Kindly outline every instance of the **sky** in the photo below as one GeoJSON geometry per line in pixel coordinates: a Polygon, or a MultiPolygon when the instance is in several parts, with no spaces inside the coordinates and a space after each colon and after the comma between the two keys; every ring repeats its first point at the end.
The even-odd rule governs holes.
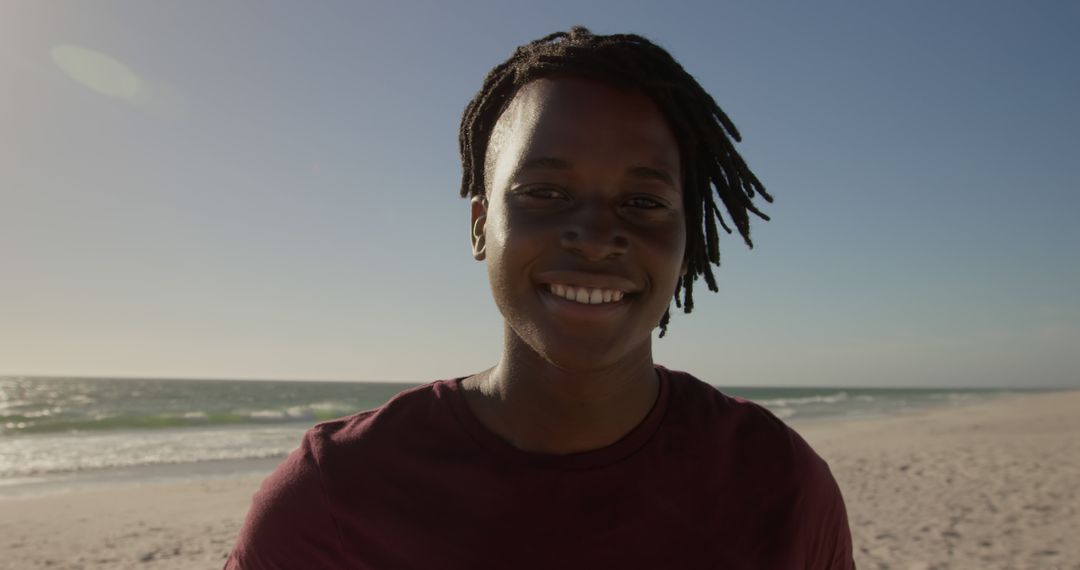
{"type": "Polygon", "coordinates": [[[466,375],[495,364],[501,350],[502,320],[491,298],[485,267],[469,254],[467,201],[459,197],[458,121],[487,71],[527,41],[580,24],[598,33],[640,33],[668,49],[718,101],[745,136],[739,150],[773,195],[772,222],[755,224],[752,252],[734,235],[721,240],[720,293],[699,292],[692,315],[674,314],[667,337],[654,340],[655,361],[726,386],[1080,387],[1080,142],[1079,5],[1071,2],[585,2],[157,2],[8,0],[0,10],[0,374],[397,381],[420,382],[466,375]]]}

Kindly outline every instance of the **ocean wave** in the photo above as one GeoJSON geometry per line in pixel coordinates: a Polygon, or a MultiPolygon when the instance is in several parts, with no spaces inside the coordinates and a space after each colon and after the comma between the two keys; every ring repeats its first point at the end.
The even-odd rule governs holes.
{"type": "Polygon", "coordinates": [[[42,465],[10,466],[0,466],[0,483],[9,485],[12,479],[18,481],[25,478],[32,478],[50,475],[70,474],[158,465],[177,465],[231,460],[262,459],[285,457],[292,449],[282,449],[243,453],[238,452],[234,453],[192,456],[188,457],[179,456],[133,457],[118,457],[73,463],[42,465]]]}
{"type": "Polygon", "coordinates": [[[839,403],[848,400],[849,396],[847,392],[842,391],[834,394],[803,397],[793,397],[785,398],[765,399],[758,402],[760,404],[770,408],[776,407],[795,406],[820,403],[829,404],[839,403]]]}
{"type": "Polygon", "coordinates": [[[96,413],[92,415],[77,415],[65,410],[50,410],[16,413],[0,414],[0,435],[37,434],[123,430],[167,429],[171,428],[307,422],[311,423],[338,418],[358,411],[353,406],[338,402],[318,402],[313,404],[295,405],[274,409],[238,409],[225,412],[201,410],[192,410],[180,412],[130,413],[96,413]]]}
{"type": "Polygon", "coordinates": [[[983,400],[994,396],[994,394],[962,392],[951,392],[949,393],[932,395],[930,399],[937,400],[944,400],[949,403],[965,403],[983,400]]]}
{"type": "Polygon", "coordinates": [[[166,465],[228,460],[261,459],[284,456],[298,445],[305,428],[276,426],[250,429],[238,428],[214,428],[199,430],[180,430],[85,434],[47,434],[16,438],[0,439],[0,480],[58,474],[129,468],[151,465],[166,465]]]}
{"type": "Polygon", "coordinates": [[[777,418],[781,419],[785,419],[790,418],[796,414],[796,410],[788,407],[770,407],[769,409],[777,418]]]}

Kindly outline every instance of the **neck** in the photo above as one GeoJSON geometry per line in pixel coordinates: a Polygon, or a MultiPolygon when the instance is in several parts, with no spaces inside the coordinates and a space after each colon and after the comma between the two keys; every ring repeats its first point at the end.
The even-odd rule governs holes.
{"type": "Polygon", "coordinates": [[[545,359],[508,329],[503,355],[497,365],[462,382],[467,402],[481,423],[519,449],[536,453],[565,454],[598,449],[613,444],[632,430],[646,417],[656,401],[660,385],[651,356],[651,338],[647,338],[641,347],[607,366],[587,368],[558,365],[545,359]]]}

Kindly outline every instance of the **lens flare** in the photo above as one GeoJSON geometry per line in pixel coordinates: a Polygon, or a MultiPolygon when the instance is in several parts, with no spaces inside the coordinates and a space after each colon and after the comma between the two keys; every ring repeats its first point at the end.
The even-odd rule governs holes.
{"type": "Polygon", "coordinates": [[[138,75],[127,66],[106,54],[76,45],[65,44],[54,46],[51,50],[51,58],[64,74],[81,85],[93,91],[106,96],[133,102],[137,102],[143,89],[142,81],[138,75]]]}

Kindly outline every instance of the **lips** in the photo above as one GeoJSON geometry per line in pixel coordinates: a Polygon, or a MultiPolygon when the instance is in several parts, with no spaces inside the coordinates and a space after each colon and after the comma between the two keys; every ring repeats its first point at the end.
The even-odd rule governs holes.
{"type": "Polygon", "coordinates": [[[631,280],[618,275],[576,272],[570,271],[549,271],[538,274],[538,287],[542,303],[557,316],[575,321],[593,321],[597,319],[606,320],[623,311],[642,289],[631,280]]]}
{"type": "Polygon", "coordinates": [[[618,291],[624,294],[633,294],[639,292],[642,288],[633,280],[622,275],[562,270],[555,270],[538,273],[536,279],[539,283],[549,289],[556,284],[565,287],[584,288],[591,294],[592,290],[609,291],[618,291]]]}
{"type": "Polygon", "coordinates": [[[607,289],[592,288],[554,283],[553,283],[549,285],[549,291],[553,294],[567,300],[583,304],[594,304],[617,302],[621,301],[626,294],[626,291],[607,289]]]}

